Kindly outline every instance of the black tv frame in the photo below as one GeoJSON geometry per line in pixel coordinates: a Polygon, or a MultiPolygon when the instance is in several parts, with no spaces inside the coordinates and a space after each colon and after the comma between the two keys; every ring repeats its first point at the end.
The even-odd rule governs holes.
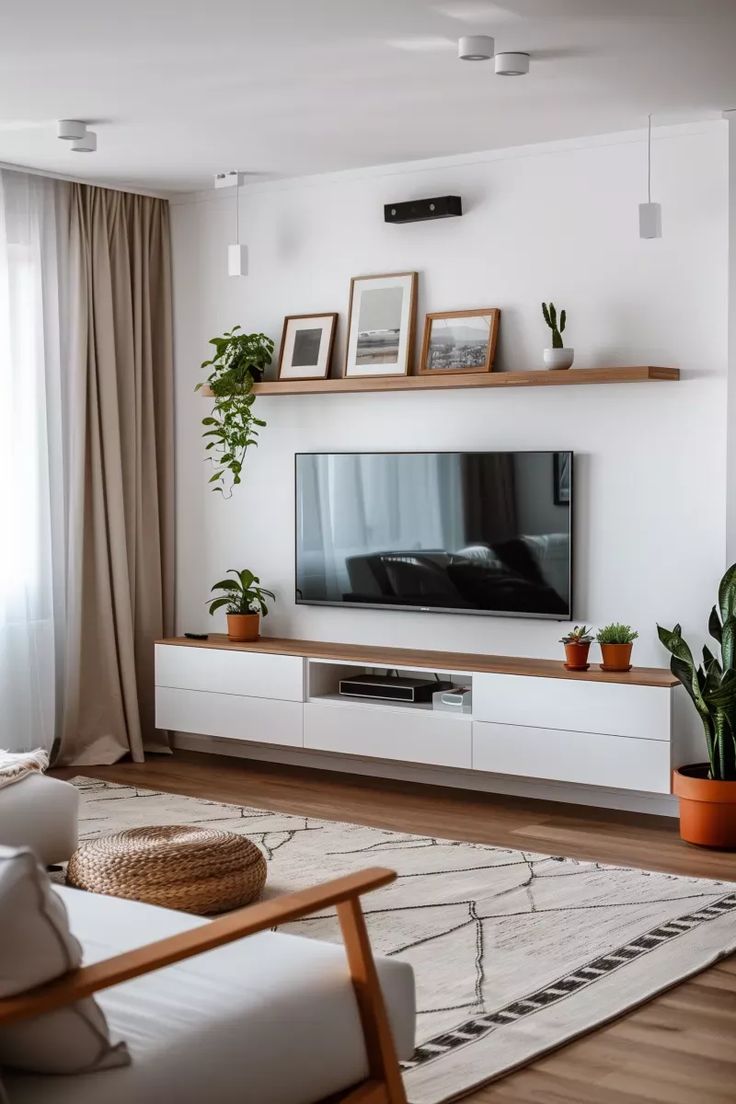
{"type": "Polygon", "coordinates": [[[341,450],[298,452],[294,454],[294,582],[295,604],[337,608],[381,610],[391,612],[441,613],[446,614],[567,622],[574,619],[574,499],[574,483],[575,453],[568,449],[496,450],[469,449],[459,450],[446,449],[442,450],[384,450],[341,450]],[[298,517],[297,472],[299,456],[324,456],[341,455],[345,456],[446,455],[501,455],[538,454],[554,456],[560,452],[568,453],[570,457],[570,493],[569,516],[570,549],[568,565],[568,609],[565,614],[516,612],[505,610],[491,610],[362,602],[343,602],[315,599],[305,599],[300,596],[297,584],[298,544],[296,537],[298,517]]]}

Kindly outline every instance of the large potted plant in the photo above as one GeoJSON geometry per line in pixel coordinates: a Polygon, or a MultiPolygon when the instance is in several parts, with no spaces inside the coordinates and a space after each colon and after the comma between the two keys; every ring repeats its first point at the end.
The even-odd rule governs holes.
{"type": "Polygon", "coordinates": [[[683,638],[679,623],[671,631],[658,626],[659,638],[671,654],[670,669],[686,689],[703,724],[708,762],[680,767],[673,772],[673,788],[680,800],[680,836],[688,842],[704,846],[736,849],[736,563],[726,571],[719,585],[717,606],[713,606],[708,623],[709,632],[720,646],[720,660],[704,645],[702,664],[696,665],[690,648],[683,638]]]}
{"type": "Polygon", "coordinates": [[[231,640],[240,642],[257,640],[259,636],[260,616],[267,616],[268,610],[266,598],[276,601],[272,591],[261,587],[259,578],[252,572],[246,569],[239,571],[230,568],[227,573],[236,576],[233,580],[224,579],[213,585],[211,592],[223,592],[208,600],[210,614],[213,615],[219,608],[226,607],[228,632],[228,636],[231,640]]]}
{"type": "Polygon", "coordinates": [[[207,380],[197,384],[195,390],[208,386],[214,398],[213,411],[201,421],[205,429],[203,437],[208,440],[206,449],[216,468],[209,480],[215,490],[230,498],[232,487],[241,482],[243,463],[247,449],[252,445],[257,445],[258,430],[267,424],[254,415],[253,383],[261,380],[265,369],[271,362],[275,343],[263,333],[244,334],[237,325],[231,330],[209,341],[216,348],[213,358],[202,363],[201,367],[210,369],[207,380]]]}

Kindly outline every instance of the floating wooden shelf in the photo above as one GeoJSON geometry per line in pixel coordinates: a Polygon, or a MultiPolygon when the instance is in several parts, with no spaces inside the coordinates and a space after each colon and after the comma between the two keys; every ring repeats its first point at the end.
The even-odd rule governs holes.
{"type": "MultiPolygon", "coordinates": [[[[542,370],[519,372],[503,372],[402,376],[333,378],[314,380],[287,380],[265,381],[254,385],[254,393],[261,395],[312,394],[480,388],[497,388],[543,386],[569,386],[589,384],[609,384],[680,380],[679,369],[651,366],[576,369],[553,371],[542,370]]],[[[200,394],[211,396],[210,388],[203,387],[200,394]]]]}

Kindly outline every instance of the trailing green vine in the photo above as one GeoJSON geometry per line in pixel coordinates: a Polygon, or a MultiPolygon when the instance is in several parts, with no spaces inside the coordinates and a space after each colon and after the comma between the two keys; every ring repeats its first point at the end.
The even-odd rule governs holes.
{"type": "Polygon", "coordinates": [[[247,449],[258,444],[258,430],[266,425],[265,421],[256,417],[253,410],[256,397],[253,393],[253,384],[262,378],[264,370],[271,362],[275,343],[264,334],[246,334],[236,325],[232,330],[209,341],[216,348],[212,359],[204,361],[200,367],[211,369],[207,380],[196,384],[195,391],[207,384],[214,398],[212,413],[203,419],[202,424],[205,428],[202,438],[209,439],[205,449],[216,469],[209,480],[215,490],[227,497],[231,496],[233,487],[242,481],[242,470],[247,449]],[[230,475],[229,492],[227,479],[230,475]]]}

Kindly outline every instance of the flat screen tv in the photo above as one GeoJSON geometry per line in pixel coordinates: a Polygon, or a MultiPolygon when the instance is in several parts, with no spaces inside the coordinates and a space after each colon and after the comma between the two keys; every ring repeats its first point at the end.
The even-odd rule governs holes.
{"type": "Polygon", "coordinates": [[[572,617],[572,538],[573,454],[569,452],[510,452],[304,453],[296,455],[296,601],[307,604],[434,611],[567,620],[572,617]]]}

